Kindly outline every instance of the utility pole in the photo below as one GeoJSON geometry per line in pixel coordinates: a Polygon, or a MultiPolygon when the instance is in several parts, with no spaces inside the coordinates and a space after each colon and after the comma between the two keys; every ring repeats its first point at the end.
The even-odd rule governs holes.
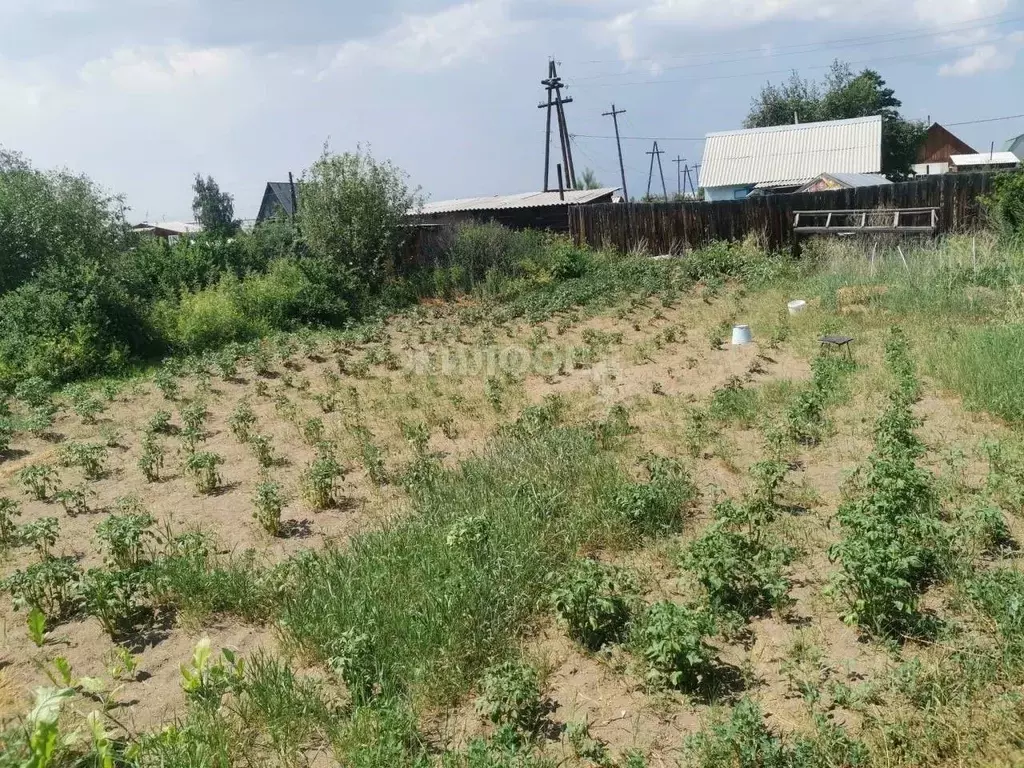
{"type": "Polygon", "coordinates": [[[656,156],[659,169],[663,191],[664,200],[668,200],[661,159],[660,156],[665,152],[659,149],[657,141],[655,139],[652,151],[645,153],[651,156],[651,161],[649,173],[649,177],[647,191],[647,196],[650,197],[650,190],[653,177],[653,169],[656,156]]]}
{"type": "Polygon", "coordinates": [[[565,172],[565,186],[569,189],[576,189],[576,180],[570,142],[570,137],[565,116],[564,105],[574,101],[571,97],[562,98],[561,91],[564,86],[557,72],[556,61],[549,59],[548,77],[540,83],[545,86],[547,93],[547,102],[539,104],[538,108],[547,110],[547,121],[545,151],[544,191],[550,191],[550,150],[552,109],[554,109],[558,125],[559,140],[561,146],[563,165],[565,172]]]}
{"type": "Polygon", "coordinates": [[[692,193],[695,198],[696,194],[696,188],[693,181],[690,176],[690,168],[687,164],[684,169],[685,178],[684,185],[684,193],[686,188],[686,183],[688,182],[692,193]]]}
{"type": "Polygon", "coordinates": [[[625,175],[619,130],[617,122],[617,115],[626,113],[626,110],[617,110],[613,102],[611,112],[602,113],[602,116],[612,116],[615,129],[615,134],[616,138],[623,194],[623,202],[628,203],[628,195],[626,187],[626,179],[625,175]]]}
{"type": "Polygon", "coordinates": [[[681,197],[684,191],[684,188],[682,184],[682,177],[681,173],[682,167],[682,163],[685,162],[685,158],[677,155],[677,158],[672,162],[675,162],[677,166],[677,195],[681,197]]]}

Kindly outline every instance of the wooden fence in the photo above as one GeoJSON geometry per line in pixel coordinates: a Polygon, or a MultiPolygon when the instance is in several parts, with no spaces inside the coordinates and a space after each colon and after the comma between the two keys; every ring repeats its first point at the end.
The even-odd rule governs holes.
{"type": "Polygon", "coordinates": [[[793,211],[890,208],[939,208],[938,233],[962,232],[977,228],[984,220],[978,197],[991,191],[994,173],[959,173],[924,177],[910,182],[879,186],[784,195],[757,196],[738,201],[708,202],[607,204],[575,206],[569,210],[570,233],[576,243],[628,252],[637,246],[654,253],[675,253],[704,246],[715,240],[741,240],[750,235],[757,237],[765,247],[775,251],[793,245],[793,211]]]}

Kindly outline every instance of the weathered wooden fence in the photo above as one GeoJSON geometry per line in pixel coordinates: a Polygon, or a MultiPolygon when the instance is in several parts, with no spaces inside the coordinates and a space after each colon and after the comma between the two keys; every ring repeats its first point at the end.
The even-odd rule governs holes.
{"type": "Polygon", "coordinates": [[[737,201],[709,202],[604,204],[572,207],[569,212],[570,234],[577,243],[627,252],[638,246],[655,253],[671,253],[702,247],[715,240],[741,240],[750,235],[757,236],[767,248],[775,250],[790,247],[793,242],[793,212],[800,210],[821,210],[934,207],[939,209],[939,233],[968,231],[982,223],[983,214],[978,197],[991,191],[994,173],[959,173],[924,177],[910,182],[879,186],[786,195],[757,196],[737,201]]]}

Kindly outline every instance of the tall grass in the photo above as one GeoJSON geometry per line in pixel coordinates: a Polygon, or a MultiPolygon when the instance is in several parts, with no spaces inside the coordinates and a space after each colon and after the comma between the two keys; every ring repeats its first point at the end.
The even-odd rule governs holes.
{"type": "Polygon", "coordinates": [[[514,640],[528,626],[551,582],[550,575],[566,567],[581,545],[614,541],[624,534],[622,518],[613,513],[614,498],[626,479],[611,459],[599,452],[591,429],[557,426],[538,436],[513,436],[500,439],[486,453],[452,470],[442,470],[411,488],[417,514],[386,530],[357,538],[348,551],[332,550],[300,561],[295,585],[285,600],[282,622],[301,647],[339,668],[356,699],[403,693],[414,687],[433,701],[451,700],[474,683],[485,666],[510,654],[514,640]]]}

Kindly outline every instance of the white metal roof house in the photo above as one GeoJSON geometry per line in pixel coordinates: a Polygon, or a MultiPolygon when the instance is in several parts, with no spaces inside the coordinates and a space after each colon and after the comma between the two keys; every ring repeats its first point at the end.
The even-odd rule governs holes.
{"type": "Polygon", "coordinates": [[[567,231],[569,208],[576,206],[611,202],[618,188],[606,187],[592,190],[573,190],[538,192],[468,198],[426,203],[419,209],[410,213],[420,224],[450,224],[465,221],[495,221],[512,228],[539,228],[560,231],[567,231]]]}
{"type": "Polygon", "coordinates": [[[979,171],[994,169],[1014,168],[1020,164],[1020,160],[1012,151],[1002,151],[1000,152],[985,152],[972,154],[952,155],[950,159],[951,170],[964,172],[979,171]]]}
{"type": "Polygon", "coordinates": [[[743,199],[755,191],[774,192],[793,191],[824,174],[880,174],[882,162],[882,116],[870,116],[865,118],[787,125],[707,134],[699,181],[708,201],[743,199]]]}

